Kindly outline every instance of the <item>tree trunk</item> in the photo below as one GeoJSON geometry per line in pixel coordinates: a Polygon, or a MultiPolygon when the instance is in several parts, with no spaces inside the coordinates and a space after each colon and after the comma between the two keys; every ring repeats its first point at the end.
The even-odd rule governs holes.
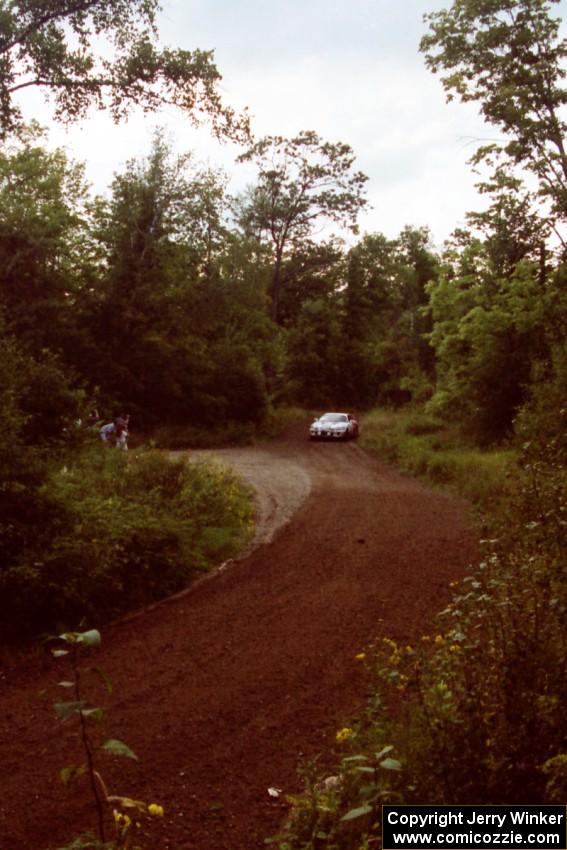
{"type": "Polygon", "coordinates": [[[282,251],[279,247],[276,251],[276,259],[269,294],[271,299],[270,310],[270,318],[276,323],[278,323],[279,315],[279,305],[281,284],[282,251]]]}

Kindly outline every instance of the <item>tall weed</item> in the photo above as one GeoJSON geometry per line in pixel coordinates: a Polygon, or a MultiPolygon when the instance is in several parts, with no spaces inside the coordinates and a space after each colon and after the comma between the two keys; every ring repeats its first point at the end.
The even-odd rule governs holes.
{"type": "Polygon", "coordinates": [[[433,416],[417,410],[405,411],[392,411],[376,410],[364,417],[363,422],[361,444],[385,460],[394,463],[412,474],[425,478],[432,483],[451,487],[483,510],[494,513],[499,509],[503,502],[512,497],[520,488],[522,475],[517,463],[517,453],[511,448],[483,450],[464,442],[456,429],[433,416]]]}

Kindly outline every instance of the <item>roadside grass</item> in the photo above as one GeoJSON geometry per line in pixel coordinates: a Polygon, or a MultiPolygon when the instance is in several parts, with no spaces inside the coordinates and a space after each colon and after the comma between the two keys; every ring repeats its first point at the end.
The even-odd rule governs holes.
{"type": "Polygon", "coordinates": [[[434,484],[449,487],[469,500],[482,511],[494,515],[500,512],[505,504],[518,493],[524,476],[518,464],[517,450],[509,447],[485,450],[466,444],[455,427],[419,410],[379,410],[371,411],[363,417],[360,442],[363,447],[377,455],[382,459],[434,484]]]}
{"type": "Polygon", "coordinates": [[[16,641],[54,628],[71,630],[80,623],[98,625],[117,615],[180,590],[196,576],[236,553],[253,533],[253,510],[249,489],[227,471],[203,462],[193,463],[165,458],[161,452],[146,450],[124,453],[98,444],[54,461],[40,494],[43,513],[49,506],[50,523],[28,539],[11,563],[0,570],[0,619],[2,636],[16,641]]]}

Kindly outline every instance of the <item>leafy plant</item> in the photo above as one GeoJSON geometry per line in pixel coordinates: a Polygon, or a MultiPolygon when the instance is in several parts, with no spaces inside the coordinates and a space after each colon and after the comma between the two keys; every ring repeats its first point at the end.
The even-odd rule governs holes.
{"type": "MultiPolygon", "coordinates": [[[[84,759],[81,763],[65,766],[60,771],[60,779],[64,785],[68,786],[82,777],[86,778],[89,784],[96,812],[98,839],[84,838],[75,839],[65,850],[83,850],[99,848],[106,850],[125,850],[130,846],[131,832],[134,825],[132,815],[139,817],[143,815],[163,817],[163,807],[155,803],[148,804],[130,797],[109,793],[98,766],[98,754],[103,751],[112,755],[137,760],[137,756],[125,742],[111,737],[102,743],[96,743],[92,724],[101,724],[105,716],[105,710],[99,706],[91,705],[86,696],[83,681],[83,672],[79,664],[81,649],[97,649],[102,644],[99,630],[91,629],[83,632],[65,632],[49,641],[56,641],[60,646],[51,650],[54,658],[68,657],[71,669],[71,678],[59,682],[59,686],[65,689],[73,698],[67,701],[54,703],[56,717],[62,722],[77,721],[79,738],[84,759]],[[112,813],[114,834],[110,842],[106,841],[106,823],[108,813],[112,813]]],[[[98,667],[91,667],[91,671],[97,675],[108,694],[112,693],[113,687],[110,677],[98,667]]]]}
{"type": "Polygon", "coordinates": [[[19,529],[13,522],[0,530],[13,555],[0,570],[0,606],[3,634],[12,638],[27,637],[21,630],[24,622],[35,634],[82,621],[97,622],[177,591],[208,568],[233,555],[250,536],[253,526],[252,507],[248,491],[231,473],[205,463],[187,463],[182,459],[173,461],[154,451],[128,452],[103,451],[99,444],[52,462],[51,470],[35,501],[25,500],[29,516],[45,518],[45,523],[37,523],[18,539],[12,539],[19,529]]]}

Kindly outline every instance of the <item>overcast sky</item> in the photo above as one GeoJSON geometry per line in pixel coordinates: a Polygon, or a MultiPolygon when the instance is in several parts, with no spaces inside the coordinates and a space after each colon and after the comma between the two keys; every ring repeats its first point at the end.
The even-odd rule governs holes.
{"type": "MultiPolygon", "coordinates": [[[[186,49],[214,49],[216,63],[223,77],[221,89],[227,103],[236,108],[249,107],[255,134],[291,135],[310,128],[328,140],[349,142],[357,157],[356,166],[368,175],[368,195],[372,208],[360,218],[361,230],[396,236],[405,224],[429,227],[437,246],[464,220],[465,212],[484,205],[474,188],[475,178],[466,162],[478,141],[496,137],[494,130],[484,125],[473,105],[447,104],[440,80],[428,71],[417,47],[426,29],[422,14],[449,6],[448,0],[240,0],[165,0],[159,26],[162,43],[186,49]]],[[[233,163],[239,150],[231,145],[220,146],[205,132],[194,132],[173,108],[157,116],[136,117],[116,128],[108,118],[99,115],[68,131],[54,127],[50,138],[68,147],[74,157],[87,162],[87,174],[98,192],[104,190],[129,157],[146,154],[153,129],[158,124],[169,127],[177,150],[195,149],[200,159],[222,166],[233,175],[232,191],[242,189],[251,176],[233,163]]]]}

